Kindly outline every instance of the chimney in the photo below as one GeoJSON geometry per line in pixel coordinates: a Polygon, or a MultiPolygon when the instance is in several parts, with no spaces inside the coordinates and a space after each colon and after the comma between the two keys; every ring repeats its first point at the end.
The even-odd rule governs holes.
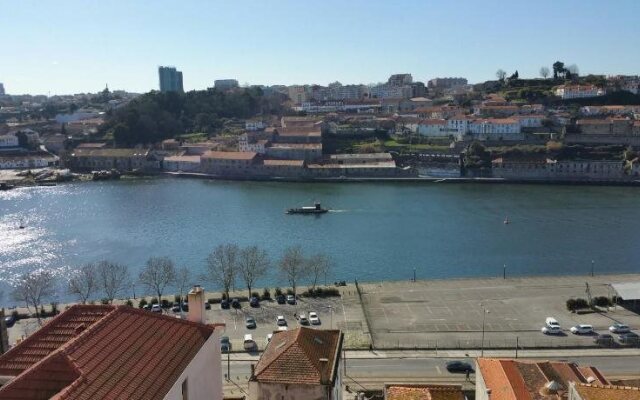
{"type": "Polygon", "coordinates": [[[189,304],[187,320],[200,323],[206,323],[205,308],[205,293],[201,286],[196,285],[188,292],[188,304],[189,304]]]}

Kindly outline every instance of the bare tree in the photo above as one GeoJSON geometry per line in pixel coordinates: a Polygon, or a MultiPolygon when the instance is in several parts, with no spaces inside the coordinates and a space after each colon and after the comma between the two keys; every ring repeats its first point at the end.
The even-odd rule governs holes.
{"type": "Polygon", "coordinates": [[[251,298],[251,291],[254,286],[255,282],[265,276],[270,264],[269,258],[266,251],[255,246],[251,246],[241,250],[239,256],[238,263],[239,269],[248,291],[248,297],[251,298]]]}
{"type": "Polygon", "coordinates": [[[54,295],[55,291],[55,276],[49,271],[43,270],[30,273],[24,274],[19,278],[17,284],[13,287],[12,296],[14,300],[24,302],[29,310],[32,306],[35,310],[35,314],[39,324],[41,324],[41,317],[38,308],[41,304],[43,299],[54,295]]]}
{"type": "Polygon", "coordinates": [[[89,263],[84,265],[74,272],[73,276],[69,279],[68,286],[68,293],[77,296],[79,300],[84,305],[90,297],[94,294],[98,287],[98,277],[96,265],[92,263],[89,263]]]}
{"type": "Polygon", "coordinates": [[[292,287],[295,296],[298,281],[308,275],[308,272],[306,268],[307,264],[300,246],[294,246],[286,249],[284,254],[279,263],[279,267],[281,272],[292,287]]]}
{"type": "Polygon", "coordinates": [[[502,69],[498,69],[496,72],[496,76],[499,81],[504,81],[506,77],[507,73],[503,70],[502,69]]]}
{"type": "Polygon", "coordinates": [[[139,275],[140,282],[150,290],[154,291],[157,296],[159,305],[161,301],[162,294],[166,286],[176,281],[176,270],[173,261],[167,257],[150,257],[145,266],[139,275]]]}
{"type": "Polygon", "coordinates": [[[544,79],[548,79],[547,78],[550,74],[550,70],[548,67],[544,66],[540,68],[539,72],[540,76],[544,79]]]}
{"type": "Polygon", "coordinates": [[[227,298],[229,297],[229,292],[235,281],[238,270],[239,249],[237,245],[231,243],[217,246],[207,259],[206,271],[208,275],[208,278],[219,284],[221,284],[225,293],[227,298]]]}
{"type": "Polygon", "coordinates": [[[325,254],[317,254],[312,256],[306,260],[306,269],[312,281],[312,291],[315,290],[317,284],[319,279],[329,273],[331,269],[331,259],[325,254]]]}
{"type": "Polygon", "coordinates": [[[124,290],[128,287],[128,282],[130,278],[128,268],[126,265],[105,261],[101,261],[96,264],[97,273],[99,286],[103,291],[106,297],[110,303],[124,290]]]}
{"type": "MultiPolygon", "coordinates": [[[[184,303],[184,299],[183,294],[190,284],[191,276],[190,270],[186,267],[181,267],[176,272],[176,285],[179,290],[180,300],[181,303],[184,303]]],[[[180,306],[182,309],[182,304],[180,306]]]]}

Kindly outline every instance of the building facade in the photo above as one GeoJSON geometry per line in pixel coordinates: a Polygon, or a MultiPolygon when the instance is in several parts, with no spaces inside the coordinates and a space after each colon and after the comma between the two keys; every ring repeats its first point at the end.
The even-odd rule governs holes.
{"type": "Polygon", "coordinates": [[[71,154],[71,167],[78,170],[90,171],[93,170],[108,170],[115,169],[120,171],[147,170],[154,169],[159,167],[159,163],[151,157],[149,149],[133,149],[89,148],[75,148],[71,154]]]}
{"type": "Polygon", "coordinates": [[[563,99],[574,99],[594,97],[602,96],[606,94],[606,91],[603,89],[593,85],[561,85],[555,89],[555,95],[563,99]]]}
{"type": "Polygon", "coordinates": [[[218,90],[224,91],[234,89],[239,87],[239,82],[235,79],[220,79],[214,81],[214,88],[218,90]]]}
{"type": "Polygon", "coordinates": [[[200,156],[194,155],[189,156],[185,155],[180,156],[172,156],[164,157],[162,162],[163,170],[171,172],[200,172],[200,156]]]}
{"type": "Polygon", "coordinates": [[[435,78],[428,81],[428,88],[433,89],[445,89],[457,87],[462,86],[469,84],[466,78],[454,77],[448,77],[446,78],[435,78]]]}
{"type": "Polygon", "coordinates": [[[159,87],[161,92],[177,92],[181,93],[184,92],[183,85],[183,76],[181,71],[178,71],[175,67],[161,66],[158,68],[159,80],[159,87]]]}
{"type": "Polygon", "coordinates": [[[215,175],[226,176],[246,176],[250,175],[253,167],[257,161],[257,153],[253,152],[232,152],[208,151],[201,156],[201,168],[202,172],[215,175]]]}
{"type": "Polygon", "coordinates": [[[17,136],[11,135],[1,135],[0,138],[0,148],[14,147],[18,147],[19,145],[19,140],[17,136]]]}

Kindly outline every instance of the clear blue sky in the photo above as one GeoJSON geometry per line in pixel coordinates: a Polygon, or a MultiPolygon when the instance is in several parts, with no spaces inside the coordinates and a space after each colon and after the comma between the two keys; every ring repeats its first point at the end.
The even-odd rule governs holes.
{"type": "Polygon", "coordinates": [[[48,0],[0,0],[0,78],[9,93],[58,94],[99,91],[108,83],[110,88],[141,92],[157,88],[157,65],[174,65],[183,71],[185,90],[202,89],[213,84],[215,78],[236,78],[241,83],[262,84],[327,83],[337,80],[343,83],[367,83],[383,81],[392,73],[411,72],[417,81],[440,76],[463,76],[474,82],[493,79],[499,67],[510,73],[517,69],[522,77],[537,76],[540,67],[561,60],[568,64],[577,64],[581,73],[640,74],[640,0],[597,1],[525,0],[498,1],[486,0],[407,1],[323,0],[319,1],[287,0],[224,1],[48,0]]]}

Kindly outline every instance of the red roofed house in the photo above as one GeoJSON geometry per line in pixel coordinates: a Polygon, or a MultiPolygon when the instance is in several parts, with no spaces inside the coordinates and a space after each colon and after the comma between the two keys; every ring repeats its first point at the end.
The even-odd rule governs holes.
{"type": "Polygon", "coordinates": [[[384,388],[384,400],[465,400],[466,398],[460,385],[446,385],[426,384],[422,385],[408,384],[387,384],[384,388]]]}
{"type": "Polygon", "coordinates": [[[294,330],[275,332],[256,366],[252,368],[252,375],[249,381],[249,397],[253,400],[297,400],[301,399],[310,400],[342,400],[342,368],[340,368],[340,356],[342,349],[343,336],[340,330],[323,330],[301,327],[294,330]]]}
{"type": "Polygon", "coordinates": [[[571,382],[582,383],[593,383],[603,385],[609,385],[608,380],[594,367],[579,367],[573,363],[554,361],[529,361],[505,359],[477,358],[476,363],[476,400],[550,400],[567,399],[571,382]]]}
{"type": "Polygon", "coordinates": [[[183,320],[126,306],[98,305],[74,305],[50,321],[40,329],[0,357],[0,376],[9,377],[10,381],[0,388],[0,398],[5,400],[84,399],[169,399],[173,400],[222,399],[221,361],[218,328],[203,323],[204,309],[204,291],[196,286],[189,294],[189,320],[183,320]]]}

